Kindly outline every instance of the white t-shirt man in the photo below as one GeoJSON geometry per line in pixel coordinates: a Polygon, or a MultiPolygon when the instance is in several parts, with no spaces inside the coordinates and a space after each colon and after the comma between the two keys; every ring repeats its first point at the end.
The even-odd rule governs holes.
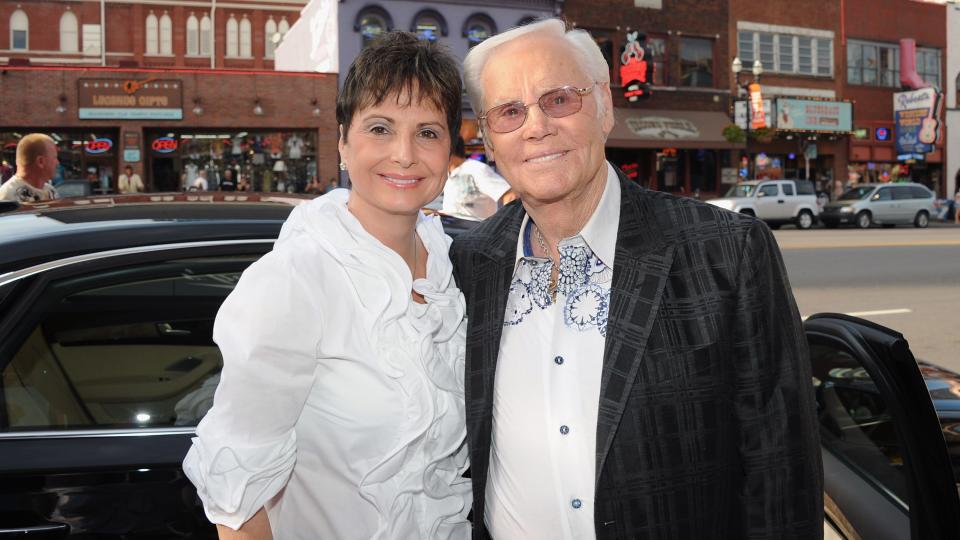
{"type": "Polygon", "coordinates": [[[118,182],[118,189],[120,193],[139,193],[145,191],[145,187],[140,176],[136,173],[132,173],[129,177],[126,173],[119,175],[118,182]]]}
{"type": "Polygon", "coordinates": [[[59,195],[50,182],[45,183],[42,188],[36,188],[18,176],[13,176],[0,186],[0,200],[18,201],[24,203],[35,203],[59,198],[59,195]]]}
{"type": "Polygon", "coordinates": [[[199,174],[194,180],[191,186],[191,189],[199,191],[209,191],[209,184],[205,174],[199,174]]]}
{"type": "Polygon", "coordinates": [[[443,192],[442,213],[472,220],[483,220],[496,212],[500,198],[511,188],[503,177],[498,174],[488,165],[477,160],[467,159],[459,166],[451,171],[443,192]]]}

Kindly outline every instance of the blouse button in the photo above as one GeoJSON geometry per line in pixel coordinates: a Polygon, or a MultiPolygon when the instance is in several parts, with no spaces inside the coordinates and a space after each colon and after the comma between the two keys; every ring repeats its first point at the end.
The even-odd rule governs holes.
{"type": "Polygon", "coordinates": [[[564,359],[563,357],[558,355],[554,358],[554,362],[558,365],[562,365],[564,363],[564,359]]]}
{"type": "Polygon", "coordinates": [[[560,428],[560,433],[563,435],[565,435],[569,433],[569,427],[566,425],[561,425],[560,428]]]}
{"type": "Polygon", "coordinates": [[[571,506],[575,509],[580,509],[582,506],[582,501],[579,499],[573,499],[571,502],[571,506]]]}

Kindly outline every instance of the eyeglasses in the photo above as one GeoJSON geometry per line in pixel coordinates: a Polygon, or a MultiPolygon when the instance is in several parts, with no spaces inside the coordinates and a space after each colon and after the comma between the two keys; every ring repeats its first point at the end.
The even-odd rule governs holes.
{"type": "MultiPolygon", "coordinates": [[[[577,88],[570,85],[547,91],[535,102],[545,114],[552,118],[562,118],[579,112],[582,107],[582,96],[591,92],[597,83],[584,88],[577,88]]],[[[479,117],[481,121],[485,121],[488,128],[492,131],[498,133],[508,133],[514,131],[523,125],[527,116],[528,110],[533,104],[524,104],[518,101],[504,104],[490,109],[484,114],[479,117]]]]}

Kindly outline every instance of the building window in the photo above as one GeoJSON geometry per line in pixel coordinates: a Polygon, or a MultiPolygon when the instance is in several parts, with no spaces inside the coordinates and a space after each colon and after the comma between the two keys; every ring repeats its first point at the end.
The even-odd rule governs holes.
{"type": "Polygon", "coordinates": [[[187,20],[186,27],[186,39],[187,55],[197,56],[200,52],[199,43],[199,22],[195,15],[191,12],[187,20]]]}
{"type": "Polygon", "coordinates": [[[831,77],[833,73],[833,39],[828,37],[815,37],[785,33],[777,33],[740,30],[738,34],[738,56],[748,69],[756,60],[760,60],[765,72],[831,77]]]}
{"type": "Polygon", "coordinates": [[[938,49],[922,49],[918,48],[916,63],[918,73],[923,80],[940,88],[940,63],[941,65],[940,52],[938,49]]]}
{"type": "Polygon", "coordinates": [[[363,8],[357,15],[354,25],[354,31],[359,33],[361,37],[361,46],[365,47],[377,37],[382,34],[393,29],[393,23],[389,13],[381,7],[376,5],[363,8]]]}
{"type": "Polygon", "coordinates": [[[667,60],[667,39],[664,37],[648,37],[646,45],[650,50],[652,54],[654,63],[654,74],[652,84],[659,86],[666,85],[669,78],[668,73],[669,66],[667,60]]]}
{"type": "Polygon", "coordinates": [[[172,21],[169,15],[165,11],[159,21],[159,36],[160,54],[165,55],[173,55],[172,44],[172,21]]]}
{"type": "Polygon", "coordinates": [[[252,30],[250,22],[245,13],[240,23],[240,56],[247,58],[252,57],[252,30]]]}
{"type": "Polygon", "coordinates": [[[212,33],[212,23],[210,17],[205,13],[200,22],[200,54],[203,56],[207,56],[211,55],[212,33]]]}
{"type": "Polygon", "coordinates": [[[226,24],[226,57],[235,57],[239,56],[239,28],[238,23],[234,16],[231,14],[226,24]]]}
{"type": "Polygon", "coordinates": [[[29,21],[25,12],[18,9],[11,14],[10,23],[10,41],[12,50],[28,50],[29,46],[29,21]]]}
{"type": "Polygon", "coordinates": [[[159,26],[157,17],[150,11],[146,19],[146,54],[151,55],[157,55],[159,51],[158,28],[159,26]]]}
{"type": "MultiPolygon", "coordinates": [[[[848,40],[847,49],[847,78],[849,84],[858,85],[878,86],[896,88],[900,88],[899,55],[899,44],[881,43],[853,40],[848,40]]],[[[917,48],[916,55],[916,71],[924,81],[939,86],[940,80],[940,53],[939,49],[917,48]]]]}
{"type": "Polygon", "coordinates": [[[467,18],[463,27],[462,36],[467,39],[468,47],[471,48],[497,33],[496,25],[492,18],[485,14],[481,13],[475,13],[467,18]]]}
{"type": "Polygon", "coordinates": [[[416,34],[421,40],[430,41],[436,41],[439,37],[448,35],[447,25],[445,20],[440,13],[432,9],[423,9],[415,15],[412,26],[410,31],[416,34]]]}
{"type": "Polygon", "coordinates": [[[79,52],[79,43],[78,20],[75,14],[71,11],[65,11],[61,17],[59,26],[60,32],[60,51],[70,53],[75,53],[79,52]]]}
{"type": "Polygon", "coordinates": [[[280,35],[280,42],[282,42],[284,38],[290,27],[288,22],[285,16],[283,16],[278,24],[278,32],[280,35]]]}
{"type": "Polygon", "coordinates": [[[264,57],[267,59],[273,59],[276,45],[279,41],[280,37],[277,30],[277,25],[272,16],[270,16],[265,24],[264,33],[264,47],[265,53],[264,57]]]}
{"type": "Polygon", "coordinates": [[[682,37],[680,43],[681,86],[692,87],[703,87],[708,88],[714,86],[713,75],[713,40],[700,38],[682,37]]]}

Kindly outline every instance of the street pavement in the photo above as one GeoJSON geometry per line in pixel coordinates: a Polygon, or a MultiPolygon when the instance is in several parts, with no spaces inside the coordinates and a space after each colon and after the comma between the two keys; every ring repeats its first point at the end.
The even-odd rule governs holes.
{"type": "Polygon", "coordinates": [[[785,228],[775,232],[801,314],[805,317],[820,312],[846,313],[866,319],[902,332],[916,357],[960,372],[960,226],[938,225],[923,230],[911,227],[860,229],[815,229],[807,231],[785,228]]]}

